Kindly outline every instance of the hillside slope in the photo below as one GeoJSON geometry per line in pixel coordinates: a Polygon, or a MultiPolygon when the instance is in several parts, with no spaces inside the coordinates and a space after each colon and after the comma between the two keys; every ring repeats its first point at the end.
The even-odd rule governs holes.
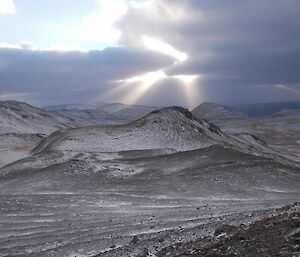
{"type": "Polygon", "coordinates": [[[13,101],[0,101],[0,167],[25,157],[29,155],[30,151],[38,144],[41,139],[59,129],[73,127],[80,125],[74,121],[74,120],[56,113],[51,113],[29,105],[25,103],[13,101]]]}
{"type": "Polygon", "coordinates": [[[198,118],[204,118],[221,128],[224,132],[242,140],[243,141],[247,140],[252,137],[259,137],[271,147],[285,157],[299,162],[300,158],[300,109],[283,109],[271,115],[256,117],[250,117],[232,108],[209,103],[205,103],[200,105],[191,112],[198,118]]]}
{"type": "Polygon", "coordinates": [[[31,134],[36,133],[42,133],[47,134],[51,133],[60,128],[73,127],[75,122],[71,119],[61,115],[48,112],[21,102],[11,101],[0,101],[0,134],[9,133],[31,134]]]}
{"type": "Polygon", "coordinates": [[[85,153],[46,151],[14,163],[0,170],[0,190],[2,217],[0,224],[5,232],[0,239],[0,247],[4,256],[26,256],[29,251],[33,257],[53,256],[54,257],[82,255],[103,256],[107,257],[124,256],[138,256],[137,253],[146,248],[152,255],[170,245],[208,235],[208,231],[226,221],[244,223],[254,218],[253,211],[292,202],[299,198],[300,175],[299,170],[262,157],[246,154],[219,146],[212,146],[204,149],[152,156],[153,151],[132,151],[113,153],[85,153]]]}

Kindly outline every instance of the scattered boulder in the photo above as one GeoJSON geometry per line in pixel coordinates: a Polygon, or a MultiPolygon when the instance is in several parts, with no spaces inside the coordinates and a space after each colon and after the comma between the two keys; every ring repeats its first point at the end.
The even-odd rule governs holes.
{"type": "Polygon", "coordinates": [[[141,250],[136,256],[137,257],[145,257],[149,256],[149,254],[148,256],[149,252],[147,248],[145,248],[141,250]]]}
{"type": "Polygon", "coordinates": [[[137,244],[139,240],[138,236],[134,236],[131,241],[130,243],[133,244],[137,244]]]}
{"type": "Polygon", "coordinates": [[[235,226],[231,225],[230,225],[225,224],[221,226],[216,229],[214,233],[214,236],[221,236],[222,234],[227,235],[231,235],[236,232],[239,228],[235,226]]]}

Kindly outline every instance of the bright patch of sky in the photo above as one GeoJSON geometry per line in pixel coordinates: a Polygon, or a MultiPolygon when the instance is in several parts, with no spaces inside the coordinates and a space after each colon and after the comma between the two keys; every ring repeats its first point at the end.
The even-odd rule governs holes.
{"type": "Polygon", "coordinates": [[[13,1],[14,0],[0,0],[0,15],[11,15],[15,13],[16,11],[15,5],[13,1]]]}
{"type": "Polygon", "coordinates": [[[0,0],[0,42],[13,45],[20,44],[20,42],[31,42],[41,49],[53,49],[57,45],[61,49],[102,49],[115,44],[121,35],[121,33],[114,25],[127,11],[129,6],[133,6],[137,8],[147,8],[151,2],[143,0],[139,1],[121,0],[76,0],[76,3],[72,0],[45,0],[41,1],[31,0],[22,1],[18,0],[0,0]]]}

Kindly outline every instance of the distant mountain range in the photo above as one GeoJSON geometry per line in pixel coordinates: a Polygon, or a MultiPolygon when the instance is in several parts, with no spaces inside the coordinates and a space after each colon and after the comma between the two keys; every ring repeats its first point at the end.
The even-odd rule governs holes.
{"type": "Polygon", "coordinates": [[[248,116],[247,114],[240,111],[231,107],[229,107],[212,103],[208,103],[206,102],[199,105],[199,106],[192,110],[193,115],[201,119],[205,119],[211,121],[217,120],[238,119],[247,118],[248,116]]]}
{"type": "Polygon", "coordinates": [[[230,106],[238,110],[246,113],[253,117],[260,116],[269,115],[279,111],[283,109],[300,109],[300,101],[295,101],[297,102],[285,102],[269,103],[265,103],[245,104],[226,104],[224,105],[230,106]]]}
{"type": "MultiPolygon", "coordinates": [[[[50,106],[40,109],[21,102],[11,101],[0,101],[0,134],[14,133],[19,134],[43,134],[47,135],[59,129],[66,128],[73,128],[102,124],[125,124],[136,120],[154,111],[162,108],[157,106],[128,105],[120,103],[75,104],[50,106]]],[[[199,119],[204,119],[219,125],[229,123],[252,120],[256,121],[263,119],[259,117],[254,119],[246,113],[234,108],[212,103],[203,103],[191,111],[193,115],[199,119]]],[[[299,109],[288,109],[286,108],[262,118],[266,119],[287,118],[287,117],[294,118],[299,114],[299,109]]],[[[241,126],[244,124],[238,124],[241,126]]]]}
{"type": "Polygon", "coordinates": [[[253,105],[251,110],[254,111],[255,109],[259,111],[260,116],[252,116],[246,113],[231,107],[210,103],[203,103],[194,109],[192,112],[194,116],[200,119],[205,119],[215,124],[222,129],[226,133],[244,138],[244,140],[252,140],[250,135],[253,135],[262,139],[274,148],[291,158],[295,160],[300,160],[300,109],[296,108],[297,104],[290,103],[259,105],[260,106],[253,105]],[[296,107],[290,109],[287,107],[296,107]],[[276,113],[272,111],[277,110],[276,113]],[[272,113],[267,115],[268,112],[272,113]],[[265,111],[263,108],[265,105],[265,111]]]}
{"type": "Polygon", "coordinates": [[[118,103],[91,103],[87,104],[79,104],[61,105],[45,107],[44,110],[54,113],[63,115],[72,119],[78,123],[84,125],[107,124],[120,124],[129,122],[138,119],[152,111],[160,108],[161,107],[153,106],[129,105],[118,103]]]}

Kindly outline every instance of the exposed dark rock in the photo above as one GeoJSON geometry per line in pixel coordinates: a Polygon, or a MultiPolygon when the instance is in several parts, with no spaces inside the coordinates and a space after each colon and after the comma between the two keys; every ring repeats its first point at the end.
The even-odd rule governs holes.
{"type": "Polygon", "coordinates": [[[276,216],[268,217],[253,223],[247,227],[241,226],[238,227],[229,225],[224,225],[216,229],[213,237],[201,238],[195,241],[173,245],[161,250],[156,256],[184,257],[198,257],[202,256],[207,257],[232,257],[236,256],[251,257],[271,257],[275,256],[294,257],[300,256],[300,215],[299,211],[290,212],[285,209],[286,212],[282,212],[276,216]]]}
{"type": "Polygon", "coordinates": [[[136,244],[139,240],[138,236],[134,236],[131,241],[131,244],[136,244]]]}
{"type": "Polygon", "coordinates": [[[215,230],[214,235],[217,236],[224,234],[228,235],[232,234],[238,230],[238,227],[230,225],[225,224],[219,227],[215,230]]]}

